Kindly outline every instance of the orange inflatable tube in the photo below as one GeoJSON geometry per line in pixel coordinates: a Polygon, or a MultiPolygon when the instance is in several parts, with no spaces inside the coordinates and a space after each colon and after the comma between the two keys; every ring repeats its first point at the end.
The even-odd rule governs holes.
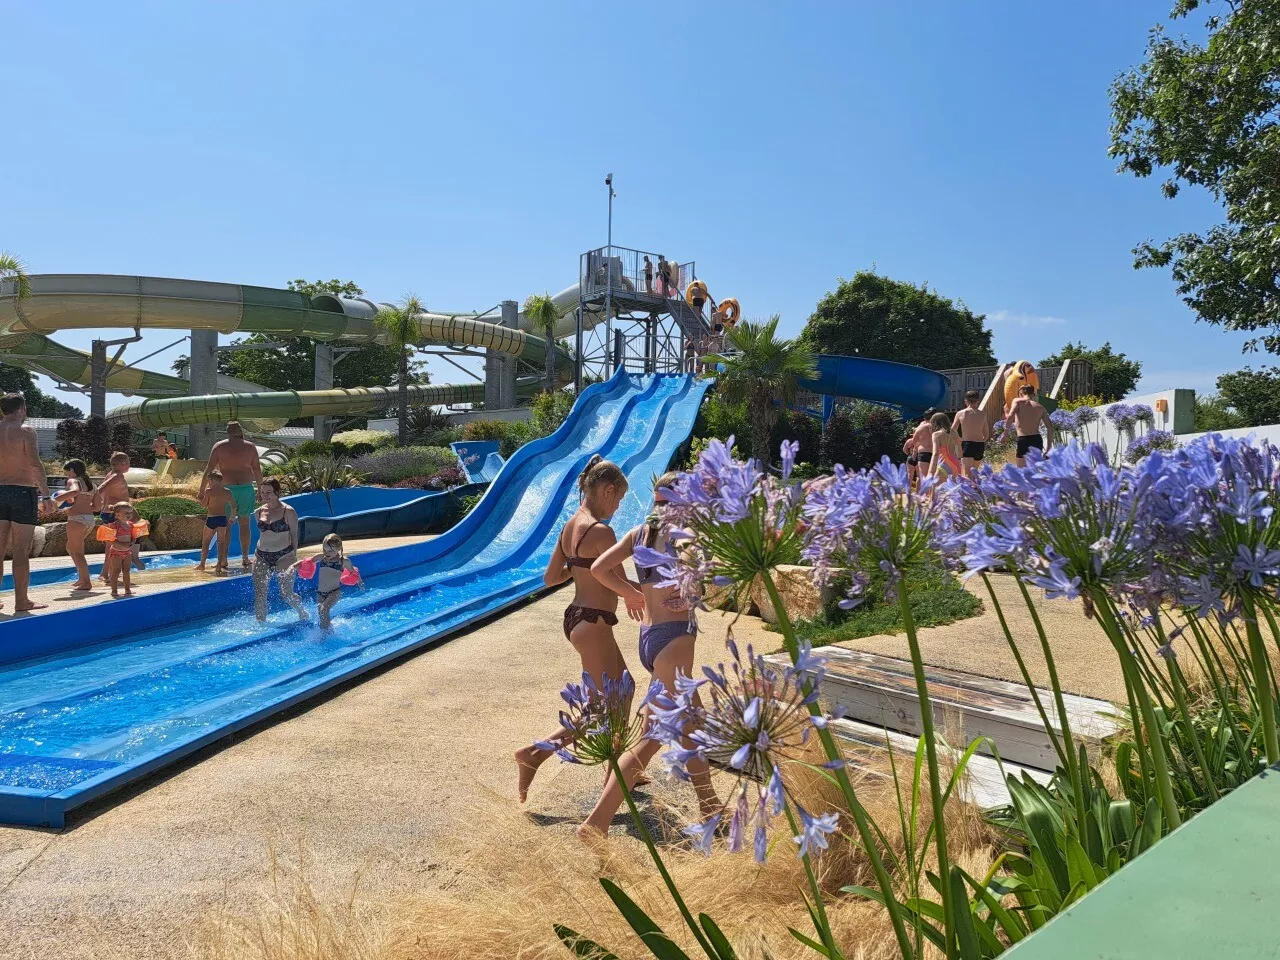
{"type": "Polygon", "coordinates": [[[1040,386],[1036,369],[1029,361],[1024,360],[1018,362],[1005,379],[1004,390],[1005,410],[1009,409],[1014,399],[1016,399],[1022,386],[1029,384],[1039,390],[1040,386]]]}

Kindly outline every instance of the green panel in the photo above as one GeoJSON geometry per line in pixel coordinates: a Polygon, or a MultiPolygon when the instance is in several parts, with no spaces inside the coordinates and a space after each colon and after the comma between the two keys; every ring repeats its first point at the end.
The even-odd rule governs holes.
{"type": "Polygon", "coordinates": [[[1035,934],[1003,955],[1014,960],[1199,960],[1280,957],[1280,927],[1273,912],[1280,899],[1280,769],[1275,766],[1219,801],[1156,845],[1035,934]]]}

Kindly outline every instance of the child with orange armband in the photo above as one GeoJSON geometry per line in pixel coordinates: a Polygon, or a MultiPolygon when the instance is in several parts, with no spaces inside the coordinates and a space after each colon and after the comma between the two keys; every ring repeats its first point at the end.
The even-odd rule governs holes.
{"type": "MultiPolygon", "coordinates": [[[[341,597],[343,586],[358,586],[365,590],[365,584],[356,567],[345,557],[342,540],[332,532],[323,538],[321,556],[299,560],[286,574],[286,578],[296,574],[308,580],[319,572],[317,587],[317,604],[318,624],[322,630],[328,630],[331,620],[331,611],[341,597]]],[[[308,619],[304,611],[298,606],[299,618],[304,621],[308,619]]]]}
{"type": "Polygon", "coordinates": [[[140,520],[136,512],[128,501],[121,501],[103,511],[104,524],[98,529],[97,538],[106,544],[104,565],[113,598],[120,598],[119,585],[123,574],[124,596],[133,596],[131,585],[131,571],[135,541],[146,535],[149,524],[144,520],[140,520]]]}

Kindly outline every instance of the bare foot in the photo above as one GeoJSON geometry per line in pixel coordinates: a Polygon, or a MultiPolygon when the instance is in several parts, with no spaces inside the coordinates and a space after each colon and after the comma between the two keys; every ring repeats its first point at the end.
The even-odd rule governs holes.
{"type": "Polygon", "coordinates": [[[229,571],[224,567],[217,567],[214,571],[214,575],[218,577],[225,577],[229,576],[229,571]]]}
{"type": "Polygon", "coordinates": [[[636,788],[651,785],[653,781],[645,772],[641,772],[631,787],[636,788]]]}
{"type": "Polygon", "coordinates": [[[204,562],[195,565],[192,569],[195,571],[202,572],[206,572],[206,567],[204,562]]]}
{"type": "Polygon", "coordinates": [[[130,588],[126,588],[124,592],[124,596],[129,597],[135,596],[133,592],[130,588]]]}
{"type": "Polygon", "coordinates": [[[21,613],[41,609],[47,608],[47,604],[28,601],[26,604],[20,605],[15,605],[15,612],[21,613]]]}
{"type": "Polygon", "coordinates": [[[545,752],[531,746],[527,746],[516,751],[515,756],[518,768],[518,794],[520,804],[526,802],[528,790],[540,765],[546,757],[545,752]]]}
{"type": "Polygon", "coordinates": [[[110,596],[114,599],[120,599],[120,595],[118,591],[113,590],[110,596]]]}
{"type": "Polygon", "coordinates": [[[586,823],[582,823],[575,831],[575,835],[583,842],[591,846],[595,846],[607,840],[607,834],[586,823]]]}

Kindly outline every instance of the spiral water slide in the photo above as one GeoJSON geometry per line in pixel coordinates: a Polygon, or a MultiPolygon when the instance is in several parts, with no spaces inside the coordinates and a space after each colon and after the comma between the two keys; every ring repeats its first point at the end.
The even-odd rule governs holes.
{"type": "MultiPolygon", "coordinates": [[[[255,333],[270,337],[305,337],[351,345],[379,342],[380,335],[372,320],[379,307],[373,301],[324,295],[314,298],[289,290],[192,280],[93,274],[39,274],[29,277],[31,296],[19,302],[13,281],[0,281],[0,361],[82,385],[90,384],[91,363],[88,354],[59,345],[46,334],[69,329],[201,329],[224,333],[255,333]]],[[[395,388],[375,386],[343,389],[263,392],[232,378],[219,378],[219,395],[185,396],[189,386],[185,380],[116,363],[107,370],[107,390],[146,398],[109,410],[108,417],[152,429],[238,419],[264,421],[313,416],[362,414],[398,402],[395,388]]],[[[543,367],[547,341],[522,329],[482,320],[475,312],[425,312],[418,315],[420,343],[487,348],[543,367]]],[[[473,402],[483,399],[482,383],[453,385],[413,385],[409,389],[411,403],[429,405],[473,402]]],[[[554,333],[559,337],[574,326],[573,310],[579,305],[576,284],[551,298],[562,313],[554,333]]],[[[545,382],[543,377],[526,377],[516,383],[521,394],[533,393],[545,382]]],[[[572,372],[572,358],[559,346],[557,368],[566,377],[572,372]]],[[[590,314],[583,319],[588,328],[604,318],[590,314]]],[[[520,327],[530,326],[521,314],[520,327]]]]}

